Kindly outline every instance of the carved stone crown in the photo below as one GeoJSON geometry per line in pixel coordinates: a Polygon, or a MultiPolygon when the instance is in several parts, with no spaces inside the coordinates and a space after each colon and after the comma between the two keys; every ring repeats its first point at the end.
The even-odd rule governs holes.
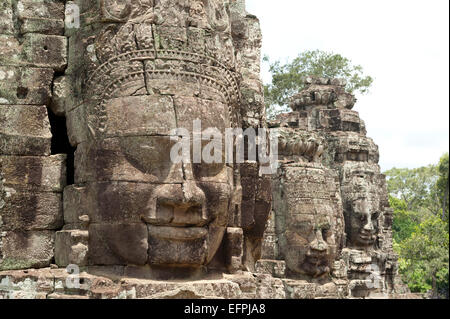
{"type": "Polygon", "coordinates": [[[291,98],[290,107],[295,111],[309,110],[315,106],[325,106],[329,108],[343,108],[352,109],[356,102],[356,98],[351,94],[345,91],[346,81],[342,79],[331,79],[308,77],[305,81],[307,85],[307,88],[291,98]]]}
{"type": "MultiPolygon", "coordinates": [[[[104,131],[106,113],[104,103],[110,99],[130,95],[125,88],[140,87],[132,83],[145,83],[147,92],[151,92],[148,83],[154,80],[170,80],[197,84],[201,87],[206,87],[220,94],[224,103],[229,106],[231,115],[238,108],[240,100],[240,81],[235,68],[233,43],[227,20],[216,18],[225,14],[218,14],[211,19],[199,1],[189,1],[190,10],[183,27],[165,26],[164,19],[154,8],[151,0],[144,1],[139,6],[133,1],[127,1],[122,6],[112,5],[113,0],[102,0],[103,17],[106,21],[123,22],[109,25],[97,36],[94,45],[95,54],[100,64],[90,75],[83,85],[89,92],[89,98],[98,102],[94,112],[100,120],[100,131],[104,131]]],[[[217,8],[213,8],[215,12],[222,12],[217,8]]]]}

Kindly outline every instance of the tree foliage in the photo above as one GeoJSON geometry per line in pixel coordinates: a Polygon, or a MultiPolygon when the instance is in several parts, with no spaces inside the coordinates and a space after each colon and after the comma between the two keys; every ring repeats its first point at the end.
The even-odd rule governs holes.
{"type": "Polygon", "coordinates": [[[442,209],[442,219],[448,222],[449,220],[449,216],[448,212],[449,208],[449,154],[447,153],[442,156],[438,165],[438,173],[439,177],[437,183],[437,190],[441,205],[442,209]]]}
{"type": "Polygon", "coordinates": [[[417,226],[411,236],[398,244],[397,249],[401,259],[400,266],[400,270],[404,275],[408,283],[411,290],[421,292],[426,292],[431,286],[434,296],[438,295],[439,286],[448,288],[449,248],[449,235],[446,223],[436,216],[431,216],[417,226]]]}
{"type": "Polygon", "coordinates": [[[269,63],[270,69],[272,76],[272,83],[265,86],[265,97],[268,115],[271,116],[286,110],[289,98],[300,91],[305,87],[304,79],[308,76],[313,76],[335,78],[342,78],[347,80],[347,85],[346,90],[351,93],[356,93],[367,94],[373,82],[373,78],[364,74],[362,66],[352,64],[351,60],[338,54],[316,50],[312,50],[301,53],[289,63],[283,64],[280,61],[270,62],[268,56],[264,57],[264,61],[269,63]]]}
{"type": "Polygon", "coordinates": [[[400,169],[394,168],[384,173],[386,175],[387,179],[388,190],[391,195],[402,200],[406,203],[406,209],[409,211],[419,211],[425,209],[435,214],[437,214],[440,208],[438,197],[436,190],[436,183],[439,177],[438,174],[437,167],[433,165],[428,165],[430,166],[413,169],[404,168],[400,169]]]}
{"type": "Polygon", "coordinates": [[[390,196],[389,201],[390,201],[390,205],[394,210],[394,216],[392,229],[393,231],[393,237],[395,242],[399,243],[409,238],[414,232],[416,228],[424,219],[431,215],[426,215],[416,212],[407,210],[407,206],[404,200],[394,197],[390,196]]]}
{"type": "Polygon", "coordinates": [[[435,297],[448,297],[449,277],[448,265],[449,251],[448,208],[448,154],[445,154],[440,160],[439,164],[415,169],[393,169],[386,172],[391,207],[394,209],[393,233],[395,249],[399,255],[399,268],[404,280],[413,292],[426,292],[431,289],[435,297]]]}

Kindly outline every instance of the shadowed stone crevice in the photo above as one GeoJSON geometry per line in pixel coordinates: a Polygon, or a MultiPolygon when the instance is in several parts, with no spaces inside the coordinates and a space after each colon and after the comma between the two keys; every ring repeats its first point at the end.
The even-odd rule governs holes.
{"type": "Polygon", "coordinates": [[[51,155],[62,154],[67,154],[66,167],[67,185],[71,185],[74,184],[75,169],[74,164],[74,160],[76,148],[71,145],[69,141],[68,132],[67,134],[66,117],[64,116],[56,116],[51,109],[48,108],[48,114],[51,132],[52,136],[51,143],[51,155]]]}

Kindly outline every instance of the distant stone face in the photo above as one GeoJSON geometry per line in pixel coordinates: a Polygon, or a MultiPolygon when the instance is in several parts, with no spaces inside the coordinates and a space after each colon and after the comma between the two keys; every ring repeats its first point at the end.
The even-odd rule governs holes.
{"type": "Polygon", "coordinates": [[[392,247],[392,210],[389,206],[385,178],[380,172],[378,147],[366,134],[365,125],[353,107],[357,100],[345,90],[345,80],[308,77],[306,89],[293,96],[290,104],[293,111],[266,122],[262,81],[260,77],[260,51],[262,39],[258,19],[245,11],[245,0],[76,0],[72,2],[39,0],[0,0],[0,298],[282,298],[383,298],[403,296],[407,292],[398,275],[397,258],[392,247]],[[190,161],[173,162],[171,152],[184,135],[193,138],[198,131],[193,120],[201,120],[201,131],[213,126],[224,137],[227,129],[259,129],[258,134],[271,131],[278,136],[278,172],[263,176],[261,154],[255,161],[246,149],[243,163],[227,163],[222,153],[220,162],[193,161],[211,140],[201,139],[200,151],[190,147],[190,161]],[[73,278],[67,270],[79,270],[80,286],[75,288],[68,284],[73,278]],[[73,154],[70,145],[60,146],[66,138],[75,150],[73,154]]]}
{"type": "Polygon", "coordinates": [[[276,199],[284,202],[284,208],[275,201],[274,206],[276,213],[285,216],[279,216],[277,220],[285,223],[285,231],[281,231],[280,238],[280,248],[288,269],[292,273],[304,274],[316,278],[329,274],[341,248],[344,235],[343,228],[344,223],[340,198],[336,198],[337,190],[336,178],[332,172],[318,165],[308,165],[304,164],[296,166],[285,166],[281,168],[283,181],[278,190],[282,194],[276,199]]]}
{"type": "MultiPolygon", "coordinates": [[[[273,230],[279,241],[273,242],[269,234],[266,238],[274,253],[264,257],[285,261],[287,269],[286,277],[296,278],[296,273],[303,273],[302,279],[309,283],[313,292],[327,285],[327,280],[317,280],[321,274],[331,273],[328,282],[336,287],[343,287],[349,298],[379,298],[405,290],[398,282],[395,264],[396,257],[392,249],[392,212],[389,206],[385,178],[380,172],[378,148],[366,134],[365,125],[356,112],[351,110],[356,99],[345,91],[345,81],[334,79],[308,78],[308,87],[293,97],[291,101],[292,113],[282,114],[268,125],[280,135],[279,149],[281,169],[274,179],[280,181],[274,188],[274,230],[268,229],[270,235],[273,230]],[[298,174],[288,174],[292,166],[306,167],[298,174]],[[321,250],[323,259],[313,258],[308,264],[308,256],[320,255],[321,250]],[[328,186],[335,175],[335,192],[328,186]],[[329,223],[333,225],[327,233],[323,231],[329,223]],[[331,241],[326,240],[328,234],[333,236],[331,241]],[[288,196],[295,198],[290,201],[288,196]]],[[[274,268],[259,268],[278,276],[274,268]]],[[[259,265],[274,264],[269,260],[264,260],[259,265]]],[[[314,298],[314,293],[309,291],[309,297],[314,298]]],[[[287,285],[294,285],[290,280],[287,285]]]]}
{"type": "Polygon", "coordinates": [[[379,173],[374,166],[362,163],[356,164],[345,164],[343,168],[343,183],[344,209],[346,220],[346,231],[349,246],[363,247],[372,246],[376,243],[378,234],[380,229],[379,224],[379,219],[383,209],[380,200],[380,192],[379,173]]]}

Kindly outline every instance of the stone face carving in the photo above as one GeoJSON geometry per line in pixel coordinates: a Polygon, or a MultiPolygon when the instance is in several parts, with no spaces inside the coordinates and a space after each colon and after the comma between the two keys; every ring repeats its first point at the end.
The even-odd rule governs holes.
{"type": "Polygon", "coordinates": [[[323,137],[324,143],[321,161],[323,165],[333,170],[339,175],[338,184],[345,220],[345,248],[340,252],[332,272],[333,278],[348,279],[349,297],[380,297],[405,291],[403,286],[398,284],[395,262],[396,258],[392,248],[391,226],[392,222],[392,212],[389,206],[384,175],[380,174],[378,148],[371,139],[366,137],[365,125],[356,112],[351,110],[356,100],[344,90],[345,82],[336,80],[309,78],[307,88],[292,98],[291,106],[295,112],[280,117],[278,126],[297,127],[303,130],[312,131],[323,137]]]}
{"type": "Polygon", "coordinates": [[[366,163],[361,163],[356,165],[352,163],[343,166],[343,182],[344,210],[346,218],[346,229],[348,246],[363,247],[373,246],[377,241],[379,230],[379,220],[383,207],[381,206],[379,190],[380,191],[379,174],[374,167],[366,163]]]}
{"type": "Polygon", "coordinates": [[[269,121],[269,127],[279,135],[279,171],[273,178],[273,208],[264,238],[262,259],[257,262],[256,270],[282,279],[286,289],[286,298],[382,298],[408,292],[400,282],[396,266],[396,257],[392,248],[392,210],[389,206],[385,180],[378,165],[378,148],[366,134],[365,124],[352,108],[357,100],[344,90],[345,82],[334,79],[309,78],[307,88],[293,97],[291,105],[293,112],[279,115],[275,120],[269,121]]]}
{"type": "MultiPolygon", "coordinates": [[[[291,99],[292,112],[280,115],[276,120],[266,121],[260,70],[261,35],[258,19],[246,12],[244,0],[76,0],[70,3],[79,9],[79,29],[73,24],[64,25],[64,1],[24,0],[0,0],[0,196],[0,298],[295,298],[377,298],[396,297],[407,292],[397,274],[397,258],[392,249],[392,211],[389,207],[385,180],[378,167],[379,149],[366,134],[365,124],[352,108],[357,100],[345,91],[345,83],[338,79],[307,78],[308,87],[291,99]],[[227,128],[272,130],[278,134],[279,167],[276,175],[260,175],[263,163],[250,160],[247,152],[242,164],[174,162],[170,158],[170,150],[182,136],[196,134],[195,119],[201,120],[202,130],[214,126],[222,135],[227,128]],[[66,134],[58,129],[53,114],[66,117],[68,139],[75,148],[74,173],[70,168],[70,155],[56,154],[58,136],[66,134]],[[81,286],[76,289],[67,285],[67,265],[80,267],[81,286]],[[66,185],[73,175],[73,185],[66,185]]],[[[198,149],[191,149],[191,157],[198,156],[198,149]]]]}
{"type": "Polygon", "coordinates": [[[235,204],[239,180],[232,165],[223,164],[173,164],[169,153],[174,144],[174,128],[185,128],[192,137],[194,120],[201,120],[202,128],[215,127],[225,136],[225,129],[240,126],[238,122],[240,94],[235,64],[228,4],[222,1],[133,1],[118,2],[103,0],[98,8],[102,23],[71,36],[74,49],[80,46],[85,55],[76,55],[69,61],[68,76],[75,92],[79,93],[79,101],[65,107],[73,144],[77,145],[75,182],[84,184],[87,207],[89,242],[87,265],[122,265],[188,268],[208,265],[213,259],[224,240],[227,227],[239,226],[240,220],[234,225],[235,204]]]}
{"type": "Polygon", "coordinates": [[[336,182],[337,176],[319,165],[304,165],[302,166],[286,166],[281,168],[283,172],[281,177],[283,181],[280,186],[281,198],[277,198],[274,207],[277,214],[285,214],[278,217],[281,235],[279,239],[281,252],[285,260],[289,273],[297,273],[315,278],[330,274],[334,261],[338,256],[342,247],[342,242],[344,234],[342,208],[336,182]],[[277,200],[285,202],[285,206],[281,208],[277,200]]]}

